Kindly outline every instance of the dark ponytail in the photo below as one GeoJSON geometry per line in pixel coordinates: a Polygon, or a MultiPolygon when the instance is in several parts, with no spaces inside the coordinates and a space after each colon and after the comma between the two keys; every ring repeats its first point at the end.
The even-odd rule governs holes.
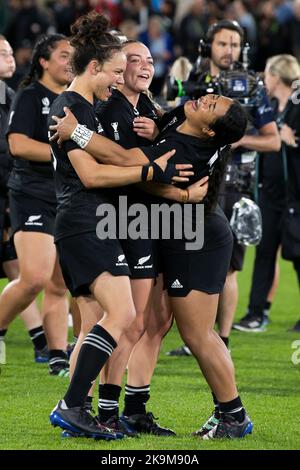
{"type": "Polygon", "coordinates": [[[29,73],[25,77],[21,83],[19,88],[24,88],[31,84],[34,81],[36,81],[42,78],[44,70],[40,63],[40,59],[43,58],[46,60],[49,60],[53,51],[56,47],[56,45],[59,41],[66,40],[66,36],[59,34],[50,35],[44,36],[37,41],[35,45],[33,50],[30,68],[29,73]]]}

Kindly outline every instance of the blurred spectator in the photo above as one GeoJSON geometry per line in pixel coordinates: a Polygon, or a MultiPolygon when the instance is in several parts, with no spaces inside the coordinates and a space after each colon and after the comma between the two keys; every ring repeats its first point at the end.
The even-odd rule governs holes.
{"type": "Polygon", "coordinates": [[[95,9],[98,13],[105,13],[106,15],[110,17],[112,26],[116,28],[118,28],[123,18],[120,0],[90,0],[89,3],[90,3],[90,7],[95,9]]]}
{"type": "Polygon", "coordinates": [[[160,17],[156,15],[149,18],[148,30],[140,35],[140,39],[149,49],[154,60],[155,68],[155,74],[150,89],[152,93],[156,96],[160,94],[163,85],[168,71],[168,67],[173,59],[173,43],[171,35],[164,31],[160,17]]]}
{"type": "Polygon", "coordinates": [[[248,2],[241,0],[236,0],[232,2],[232,10],[234,14],[234,18],[240,25],[244,29],[245,35],[245,41],[249,42],[249,43],[253,48],[256,44],[256,39],[257,29],[255,20],[253,14],[249,11],[248,2]]]}
{"type": "Polygon", "coordinates": [[[8,79],[7,83],[9,87],[16,91],[20,83],[24,77],[28,73],[30,66],[32,52],[32,48],[30,42],[26,40],[23,40],[21,45],[15,52],[16,70],[12,78],[8,79]]]}
{"type": "Polygon", "coordinates": [[[172,33],[174,29],[174,21],[176,9],[176,1],[174,0],[163,0],[161,3],[160,11],[159,13],[161,17],[164,24],[165,29],[169,32],[172,33]]]}
{"type": "Polygon", "coordinates": [[[76,11],[74,2],[71,0],[61,0],[51,3],[53,5],[47,4],[51,7],[52,5],[53,14],[57,32],[64,35],[69,36],[70,34],[70,25],[75,21],[76,17],[76,11]]]}
{"type": "Polygon", "coordinates": [[[291,45],[293,54],[297,59],[300,63],[300,0],[295,0],[293,6],[293,17],[291,20],[288,25],[288,30],[290,34],[291,45]]]}
{"type": "Polygon", "coordinates": [[[265,0],[259,4],[257,46],[257,52],[254,65],[256,70],[260,71],[264,70],[267,59],[271,56],[283,53],[291,53],[289,32],[287,26],[279,23],[276,16],[273,2],[270,0],[265,0]]]}
{"type": "Polygon", "coordinates": [[[293,17],[293,1],[281,0],[273,0],[273,4],[275,9],[275,14],[277,19],[280,24],[285,24],[290,21],[293,17]]]}
{"type": "Polygon", "coordinates": [[[179,27],[178,36],[178,43],[181,47],[183,55],[193,62],[198,58],[198,52],[199,40],[204,37],[208,27],[208,18],[206,0],[194,0],[190,8],[188,13],[182,20],[179,27]]]}
{"type": "Polygon", "coordinates": [[[142,32],[146,31],[148,26],[149,15],[151,12],[150,3],[146,0],[124,0],[121,5],[122,11],[122,15],[123,19],[131,19],[137,22],[139,26],[139,31],[142,32]]]}
{"type": "Polygon", "coordinates": [[[46,11],[39,8],[36,3],[36,0],[22,0],[19,2],[20,6],[16,11],[15,15],[11,19],[5,32],[5,35],[13,48],[16,49],[22,45],[22,42],[25,38],[33,44],[37,39],[37,38],[43,34],[54,32],[54,28],[50,21],[49,15],[46,11]]]}
{"type": "Polygon", "coordinates": [[[129,39],[132,40],[138,40],[139,32],[139,26],[137,22],[131,19],[127,19],[122,22],[119,26],[119,31],[129,39]]]}

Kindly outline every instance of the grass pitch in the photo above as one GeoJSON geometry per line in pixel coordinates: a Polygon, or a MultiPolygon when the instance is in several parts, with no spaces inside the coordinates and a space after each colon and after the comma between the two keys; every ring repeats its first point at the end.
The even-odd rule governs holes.
{"type": "MultiPolygon", "coordinates": [[[[292,363],[292,356],[300,362],[300,343],[294,343],[300,336],[286,331],[300,316],[300,306],[297,280],[291,264],[281,261],[280,285],[271,312],[271,324],[266,333],[232,333],[230,348],[235,363],[238,387],[247,410],[254,422],[254,434],[243,439],[231,441],[201,441],[191,436],[191,432],[198,428],[208,417],[212,409],[211,397],[206,384],[193,358],[189,357],[178,358],[166,357],[165,352],[180,345],[181,341],[175,326],[165,339],[151,387],[151,398],[148,408],[159,418],[159,422],[175,430],[178,436],[172,438],[143,437],[108,443],[84,439],[61,439],[59,430],[50,426],[48,415],[66,389],[68,379],[48,376],[47,365],[34,364],[32,345],[20,319],[15,320],[6,337],[7,355],[7,365],[1,366],[0,385],[1,408],[0,415],[0,449],[14,449],[117,450],[152,450],[253,449],[300,449],[299,395],[300,365],[292,363]]],[[[237,319],[244,315],[248,299],[253,257],[253,249],[248,249],[245,270],[239,276],[240,295],[237,319]]]]}

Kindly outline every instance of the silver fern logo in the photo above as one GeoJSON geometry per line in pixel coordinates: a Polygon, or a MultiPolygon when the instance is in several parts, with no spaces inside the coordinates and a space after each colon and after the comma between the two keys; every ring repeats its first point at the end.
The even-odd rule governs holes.
{"type": "Polygon", "coordinates": [[[144,264],[150,259],[151,255],[145,257],[143,257],[138,260],[138,265],[142,265],[144,264]]]}

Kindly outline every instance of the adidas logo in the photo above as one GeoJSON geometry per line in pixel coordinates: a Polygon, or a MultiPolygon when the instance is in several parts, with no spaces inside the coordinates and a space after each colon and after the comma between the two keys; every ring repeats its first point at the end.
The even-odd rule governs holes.
{"type": "Polygon", "coordinates": [[[173,283],[172,282],[171,288],[183,288],[183,287],[177,278],[173,283]]]}

